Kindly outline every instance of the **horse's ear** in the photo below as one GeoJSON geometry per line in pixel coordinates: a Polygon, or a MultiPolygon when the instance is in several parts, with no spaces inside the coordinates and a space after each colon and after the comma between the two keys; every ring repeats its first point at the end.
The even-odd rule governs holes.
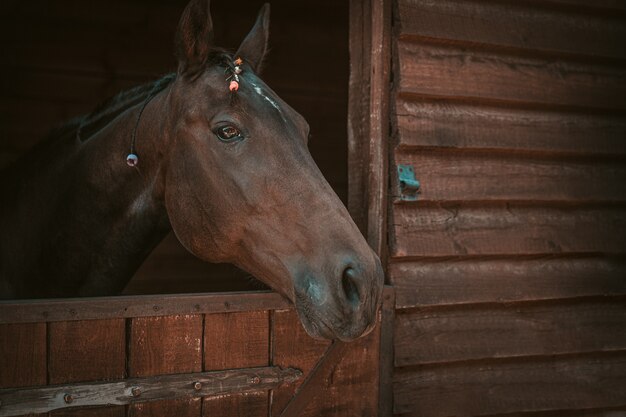
{"type": "Polygon", "coordinates": [[[192,0],[186,7],[181,17],[176,36],[176,51],[178,62],[178,71],[180,74],[194,71],[202,67],[206,62],[213,43],[213,25],[210,13],[210,0],[192,0]]]}
{"type": "Polygon", "coordinates": [[[270,3],[265,3],[260,10],[255,23],[253,27],[240,46],[236,54],[236,57],[240,57],[252,67],[257,72],[259,72],[268,47],[269,29],[270,3]]]}

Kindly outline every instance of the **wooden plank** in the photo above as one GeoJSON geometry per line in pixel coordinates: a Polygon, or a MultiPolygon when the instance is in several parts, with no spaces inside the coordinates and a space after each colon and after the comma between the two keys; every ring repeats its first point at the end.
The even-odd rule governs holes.
{"type": "Polygon", "coordinates": [[[109,319],[105,320],[98,320],[49,323],[49,356],[48,369],[49,383],[53,384],[68,383],[82,381],[119,379],[125,377],[125,368],[126,328],[124,319],[109,319]]]}
{"type": "Polygon", "coordinates": [[[371,46],[369,106],[369,133],[368,144],[369,154],[368,161],[369,167],[367,187],[367,241],[381,259],[384,266],[387,256],[387,202],[388,180],[388,158],[390,91],[391,63],[391,27],[392,13],[391,0],[371,0],[371,46]]]}
{"type": "Polygon", "coordinates": [[[47,352],[46,343],[46,323],[34,323],[32,324],[0,324],[0,388],[10,388],[37,385],[45,385],[47,381],[46,358],[47,352]]]}
{"type": "Polygon", "coordinates": [[[626,122],[623,117],[600,114],[587,114],[508,107],[500,107],[451,101],[410,101],[400,99],[396,100],[396,115],[395,119],[399,133],[399,146],[403,148],[430,147],[501,150],[506,149],[580,154],[621,155],[626,154],[626,122]]]}
{"type": "Polygon", "coordinates": [[[260,417],[268,415],[269,403],[269,395],[267,391],[255,392],[242,394],[226,395],[209,397],[203,398],[202,411],[202,417],[243,417],[256,416],[260,417]]]}
{"type": "Polygon", "coordinates": [[[444,39],[467,43],[476,43],[534,50],[550,53],[561,53],[626,59],[626,52],[622,42],[626,37],[626,21],[608,16],[598,16],[582,13],[569,13],[559,10],[540,8],[528,3],[473,2],[464,0],[403,0],[398,2],[397,22],[400,28],[399,38],[423,37],[444,39]]]}
{"type": "Polygon", "coordinates": [[[125,379],[111,382],[97,382],[18,389],[0,390],[0,400],[2,404],[0,416],[12,416],[22,414],[26,411],[35,412],[44,412],[56,409],[106,405],[132,405],[131,409],[134,414],[146,413],[167,416],[180,414],[169,414],[162,409],[182,409],[182,415],[194,415],[190,410],[199,409],[199,399],[204,396],[251,392],[275,388],[285,383],[290,383],[301,376],[299,371],[292,369],[282,369],[275,367],[262,367],[222,371],[168,375],[162,375],[154,377],[125,379]],[[190,400],[192,406],[184,407],[190,400]],[[163,402],[154,400],[169,399],[163,402]]]}
{"type": "MultiPolygon", "coordinates": [[[[504,200],[590,202],[626,201],[626,187],[616,185],[626,183],[626,164],[620,162],[542,157],[533,155],[506,154],[490,152],[480,152],[427,150],[416,152],[395,151],[395,160],[397,164],[408,164],[414,167],[416,177],[421,183],[419,198],[420,202],[461,201],[493,201],[504,200]]],[[[402,199],[397,176],[393,176],[392,191],[396,199],[402,199]]]]}
{"type": "Polygon", "coordinates": [[[626,4],[621,0],[594,0],[592,3],[587,0],[526,0],[528,1],[532,1],[536,3],[545,3],[566,6],[571,6],[573,10],[596,9],[609,13],[622,11],[622,12],[626,11],[626,4]]]}
{"type": "Polygon", "coordinates": [[[464,204],[422,206],[411,204],[395,204],[393,208],[391,251],[393,258],[480,255],[527,255],[604,252],[609,253],[621,253],[626,236],[626,218],[624,209],[620,207],[569,206],[557,207],[538,207],[530,205],[506,203],[492,203],[487,206],[464,204]]]}
{"type": "MultiPolygon", "coordinates": [[[[205,316],[204,339],[204,370],[212,370],[262,366],[268,366],[270,359],[270,332],[269,311],[254,311],[247,312],[212,314],[205,316]]],[[[206,398],[203,404],[203,416],[238,415],[244,416],[253,415],[264,416],[268,414],[269,400],[269,394],[266,390],[252,394],[233,394],[225,396],[206,398]]]]}
{"type": "Polygon", "coordinates": [[[202,370],[202,315],[177,315],[164,317],[140,317],[132,319],[130,332],[129,377],[139,377],[173,373],[198,372],[202,370]]]}
{"type": "Polygon", "coordinates": [[[510,55],[479,50],[470,50],[456,46],[426,42],[416,43],[399,41],[397,45],[398,55],[398,91],[402,94],[459,98],[463,99],[531,103],[552,106],[568,105],[584,108],[615,109],[626,110],[626,85],[623,67],[616,67],[510,55]]]}
{"type": "Polygon", "coordinates": [[[158,295],[79,298],[67,299],[29,300],[14,300],[0,301],[0,323],[19,323],[45,321],[47,322],[115,318],[154,317],[181,314],[196,314],[262,310],[291,308],[291,303],[275,292],[258,292],[158,295]]]}
{"type": "Polygon", "coordinates": [[[263,366],[267,366],[269,362],[269,311],[256,311],[252,312],[227,313],[206,315],[204,333],[204,370],[210,370],[263,366]]]}
{"type": "MultiPolygon", "coordinates": [[[[307,335],[300,322],[295,311],[283,310],[273,311],[272,326],[272,364],[276,366],[295,368],[301,370],[306,378],[327,349],[330,341],[314,339],[307,335]]],[[[290,386],[281,388],[272,392],[271,415],[278,417],[304,379],[302,379],[290,386]]]]}
{"type": "Polygon", "coordinates": [[[312,384],[305,387],[299,382],[290,386],[273,391],[272,402],[272,415],[279,416],[284,410],[289,416],[294,415],[311,417],[328,415],[349,417],[354,416],[372,417],[378,415],[379,364],[380,346],[380,324],[368,335],[350,343],[334,346],[327,351],[328,342],[311,339],[304,331],[299,323],[295,312],[279,311],[274,314],[273,364],[283,367],[294,367],[302,370],[305,378],[311,379],[312,384]],[[326,352],[330,352],[328,362],[321,358],[326,352]],[[311,373],[315,368],[320,373],[311,373]],[[291,400],[295,392],[298,397],[291,400]],[[302,396],[297,395],[302,390],[302,396]]]}
{"type": "MultiPolygon", "coordinates": [[[[162,317],[140,317],[132,319],[130,332],[128,368],[129,376],[135,377],[149,376],[163,374],[176,374],[202,371],[202,339],[203,331],[201,315],[179,315],[162,317]]],[[[201,411],[201,401],[197,399],[177,399],[161,401],[140,405],[132,405],[128,411],[131,416],[157,416],[170,415],[198,417],[201,411]]]]}
{"type": "Polygon", "coordinates": [[[383,297],[380,322],[380,331],[379,366],[379,376],[378,417],[391,417],[393,414],[393,383],[394,361],[394,339],[393,335],[394,331],[395,313],[395,289],[391,286],[385,286],[383,293],[383,297]]]}
{"type": "Polygon", "coordinates": [[[126,411],[124,406],[110,406],[108,407],[80,407],[72,409],[59,410],[50,412],[49,417],[126,417],[126,411]]]}
{"type": "Polygon", "coordinates": [[[421,311],[399,314],[396,318],[394,339],[395,343],[395,363],[397,367],[435,363],[539,355],[571,354],[618,350],[626,347],[626,304],[623,299],[609,299],[601,301],[568,303],[543,303],[494,307],[459,308],[442,310],[421,311]]]}
{"type": "Polygon", "coordinates": [[[202,410],[202,398],[193,398],[191,399],[182,399],[158,401],[136,404],[130,406],[127,413],[129,417],[158,417],[175,416],[180,417],[197,417],[201,416],[202,410]]]}
{"type": "Polygon", "coordinates": [[[474,259],[453,261],[448,259],[437,261],[390,263],[389,268],[390,280],[397,292],[396,299],[396,307],[400,309],[407,308],[445,305],[540,300],[626,294],[626,260],[602,257],[580,258],[547,258],[536,259],[474,259]]]}
{"type": "Polygon", "coordinates": [[[363,234],[367,236],[367,207],[365,199],[367,194],[367,185],[369,145],[363,138],[369,137],[369,107],[370,103],[369,94],[370,89],[371,43],[371,17],[370,2],[355,0],[350,0],[349,36],[350,72],[348,98],[348,123],[347,127],[348,141],[348,176],[349,180],[348,195],[348,208],[352,218],[363,234]]]}
{"type": "Polygon", "coordinates": [[[586,357],[562,357],[469,364],[461,364],[439,367],[428,367],[396,372],[394,386],[395,399],[393,412],[409,416],[431,417],[458,416],[473,416],[520,412],[621,407],[626,405],[624,394],[626,383],[626,357],[623,353],[618,355],[609,354],[586,357]]]}

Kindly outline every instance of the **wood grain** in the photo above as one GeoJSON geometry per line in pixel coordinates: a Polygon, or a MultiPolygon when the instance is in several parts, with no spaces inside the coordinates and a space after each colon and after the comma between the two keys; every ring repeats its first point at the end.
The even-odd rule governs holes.
{"type": "Polygon", "coordinates": [[[369,153],[367,159],[369,166],[367,188],[367,241],[385,265],[387,256],[387,231],[388,153],[390,113],[391,45],[391,32],[392,0],[375,1],[371,0],[371,47],[369,105],[369,132],[368,145],[369,153]]]}
{"type": "Polygon", "coordinates": [[[419,307],[483,303],[544,300],[626,294],[626,261],[618,258],[598,257],[574,258],[555,258],[548,257],[536,259],[474,259],[456,260],[444,259],[433,261],[391,263],[389,267],[390,280],[396,290],[396,309],[419,307]]]}
{"type": "Polygon", "coordinates": [[[369,108],[370,104],[369,95],[370,88],[371,44],[371,3],[357,0],[350,0],[349,36],[350,70],[348,97],[348,122],[347,126],[348,148],[348,178],[349,182],[348,195],[348,208],[351,215],[363,235],[367,235],[367,206],[366,201],[367,187],[369,144],[363,138],[369,137],[369,108]]]}
{"type": "Polygon", "coordinates": [[[190,410],[196,409],[195,402],[203,397],[268,390],[293,381],[301,376],[299,371],[292,369],[282,369],[275,367],[263,367],[199,373],[191,373],[127,379],[108,382],[79,383],[19,389],[0,390],[0,400],[2,404],[0,416],[14,416],[29,412],[45,412],[65,408],[75,408],[108,405],[130,405],[133,413],[143,413],[169,416],[168,412],[159,412],[158,409],[184,409],[185,403],[191,401],[190,410]],[[152,402],[144,407],[144,402],[152,402]]]}
{"type": "MultiPolygon", "coordinates": [[[[308,417],[332,415],[349,417],[354,416],[372,417],[378,415],[378,397],[380,338],[380,324],[368,335],[350,343],[332,347],[340,353],[329,363],[320,365],[323,375],[313,375],[315,386],[307,387],[304,399],[308,404],[299,415],[308,417]]],[[[315,340],[306,335],[299,324],[295,311],[275,312],[273,349],[274,357],[274,365],[295,367],[302,370],[305,378],[311,378],[311,372],[326,351],[329,342],[315,340]]],[[[284,409],[294,392],[302,388],[302,384],[298,383],[273,391],[272,414],[278,416],[284,409]]]]}
{"type": "Polygon", "coordinates": [[[493,307],[461,308],[448,310],[418,311],[396,315],[395,327],[395,365],[399,367],[435,363],[524,356],[569,354],[621,350],[626,344],[626,304],[623,299],[608,299],[604,301],[567,303],[547,303],[493,307]]]}
{"type": "Polygon", "coordinates": [[[585,357],[542,358],[527,360],[454,365],[396,372],[394,387],[395,397],[394,412],[401,415],[426,417],[463,416],[476,416],[503,413],[619,407],[626,405],[626,400],[623,395],[626,384],[626,358],[623,353],[616,355],[611,354],[585,357]]]}
{"type": "MultiPolygon", "coordinates": [[[[416,177],[421,183],[419,198],[419,202],[464,201],[513,201],[517,200],[536,201],[598,202],[626,202],[626,187],[618,185],[626,182],[626,165],[622,162],[603,162],[597,159],[581,161],[575,159],[540,157],[532,155],[523,155],[482,152],[423,150],[418,152],[395,152],[395,160],[397,164],[408,164],[414,167],[416,177]]],[[[397,176],[393,176],[392,191],[396,200],[402,199],[397,176]]]]}
{"type": "Polygon", "coordinates": [[[136,318],[132,320],[130,334],[129,376],[136,377],[189,372],[198,372],[202,370],[202,315],[178,315],[176,316],[136,318]]]}
{"type": "Polygon", "coordinates": [[[219,396],[207,397],[203,399],[202,412],[202,417],[251,417],[255,416],[262,417],[268,415],[269,403],[269,393],[266,391],[241,394],[223,395],[219,396]]]}
{"type": "Polygon", "coordinates": [[[204,340],[204,370],[213,370],[262,366],[267,366],[269,362],[269,311],[246,312],[217,314],[206,315],[205,319],[204,340]]]}
{"type": "MultiPolygon", "coordinates": [[[[269,311],[252,311],[246,312],[215,314],[209,314],[205,316],[204,338],[204,370],[228,369],[261,366],[268,366],[270,359],[269,311]]],[[[267,390],[252,394],[233,394],[224,396],[205,398],[203,405],[203,416],[225,416],[229,415],[238,416],[265,416],[268,412],[268,402],[269,394],[267,390]]]]}
{"type": "Polygon", "coordinates": [[[545,52],[608,57],[620,59],[626,59],[626,51],[623,47],[623,41],[626,37],[626,21],[581,13],[571,13],[537,7],[531,3],[519,2],[515,4],[491,2],[475,2],[460,0],[403,0],[398,2],[398,23],[400,27],[399,38],[412,37],[436,38],[468,43],[475,43],[534,50],[545,52]]]}
{"type": "Polygon", "coordinates": [[[48,367],[49,383],[53,384],[68,383],[82,381],[119,379],[125,377],[125,363],[126,331],[124,319],[110,319],[108,320],[76,321],[70,322],[57,322],[49,324],[49,343],[50,349],[48,367]]]}
{"type": "Polygon", "coordinates": [[[505,203],[494,203],[487,206],[474,206],[469,204],[426,206],[407,204],[396,204],[393,208],[393,221],[391,245],[392,256],[396,258],[437,256],[550,254],[604,252],[609,253],[621,253],[626,236],[626,219],[624,209],[617,207],[540,207],[529,205],[517,205],[505,203]]]}
{"type": "Polygon", "coordinates": [[[424,147],[499,150],[515,150],[573,154],[578,155],[626,155],[626,122],[623,117],[600,114],[591,114],[504,107],[465,103],[452,100],[416,101],[396,99],[395,121],[398,129],[399,143],[400,148],[412,149],[424,147]]]}
{"type": "Polygon", "coordinates": [[[154,317],[192,313],[196,314],[262,310],[267,309],[287,309],[291,307],[291,303],[277,293],[266,291],[258,292],[241,292],[206,294],[148,295],[62,299],[0,301],[0,323],[18,323],[22,322],[87,320],[113,318],[154,317]]]}
{"type": "Polygon", "coordinates": [[[34,323],[32,324],[0,324],[0,388],[9,388],[38,385],[46,385],[47,373],[46,323],[34,323]]]}
{"type": "Polygon", "coordinates": [[[545,105],[567,105],[585,108],[617,109],[626,110],[626,83],[623,69],[619,67],[586,64],[548,59],[531,58],[476,50],[470,50],[456,46],[426,42],[416,43],[399,41],[397,45],[399,65],[397,73],[399,93],[418,95],[513,102],[534,103],[545,105]]]}
{"type": "Polygon", "coordinates": [[[295,368],[303,372],[304,378],[289,386],[280,388],[272,393],[271,413],[276,416],[280,414],[303,381],[309,374],[326,351],[330,343],[325,340],[312,339],[303,329],[295,311],[283,310],[273,311],[272,327],[272,364],[276,366],[295,368]]]}
{"type": "Polygon", "coordinates": [[[197,417],[201,416],[201,410],[202,398],[193,398],[191,399],[182,399],[158,401],[135,404],[129,407],[127,413],[128,417],[163,417],[167,416],[186,417],[197,417]]]}
{"type": "MultiPolygon", "coordinates": [[[[177,315],[177,316],[133,318],[131,324],[128,366],[129,376],[134,377],[191,372],[198,372],[202,370],[202,336],[203,332],[201,315],[177,315]]],[[[201,408],[201,399],[177,399],[130,406],[129,415],[142,417],[162,415],[199,416],[201,408]]]]}
{"type": "Polygon", "coordinates": [[[80,407],[72,409],[58,410],[50,412],[48,417],[126,417],[126,411],[124,406],[110,406],[108,407],[80,407]]]}

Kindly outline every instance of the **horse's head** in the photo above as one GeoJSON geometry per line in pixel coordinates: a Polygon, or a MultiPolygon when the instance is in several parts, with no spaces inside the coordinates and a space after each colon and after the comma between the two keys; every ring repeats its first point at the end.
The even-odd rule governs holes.
{"type": "Polygon", "coordinates": [[[305,328],[312,336],[348,340],[358,337],[372,328],[381,296],[383,277],[380,261],[365,241],[343,205],[319,171],[307,148],[309,127],[305,119],[275,94],[257,75],[267,48],[269,5],[263,6],[254,26],[233,57],[212,46],[212,24],[207,0],[193,0],[184,11],[177,34],[178,74],[168,93],[169,152],[163,170],[167,211],[176,236],[188,250],[200,258],[213,262],[230,262],[248,271],[293,301],[305,328]],[[230,91],[228,77],[235,74],[233,58],[242,58],[238,90],[230,91]]]}

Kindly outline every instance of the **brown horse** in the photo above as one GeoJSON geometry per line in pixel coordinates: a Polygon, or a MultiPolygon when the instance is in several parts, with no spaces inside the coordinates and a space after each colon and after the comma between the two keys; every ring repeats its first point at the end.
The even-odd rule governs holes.
{"type": "Polygon", "coordinates": [[[147,255],[171,229],[186,248],[197,257],[210,262],[230,262],[249,272],[294,302],[305,329],[314,337],[354,339],[372,328],[381,296],[383,277],[380,262],[361,235],[344,206],[320,173],[307,148],[309,127],[304,118],[282,100],[256,75],[267,49],[269,5],[263,6],[254,26],[234,56],[212,46],[212,23],[207,0],[193,0],[185,9],[177,32],[178,71],[155,82],[118,95],[84,118],[71,122],[3,173],[0,248],[0,297],[7,298],[110,295],[120,293],[147,255]],[[127,160],[129,149],[140,158],[134,167],[134,156],[127,160]]]}

